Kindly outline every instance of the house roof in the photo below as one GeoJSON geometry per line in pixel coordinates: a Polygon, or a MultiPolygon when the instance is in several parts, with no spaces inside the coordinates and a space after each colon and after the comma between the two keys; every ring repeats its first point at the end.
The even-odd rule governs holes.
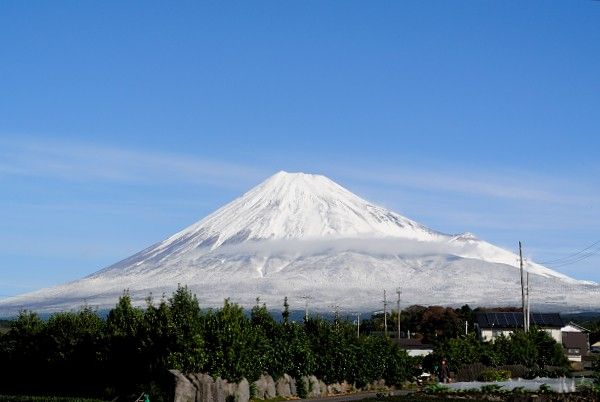
{"type": "Polygon", "coordinates": [[[581,332],[588,333],[591,331],[571,321],[566,325],[562,329],[563,332],[581,332]]]}
{"type": "MultiPolygon", "coordinates": [[[[475,314],[475,320],[480,328],[504,328],[508,329],[521,328],[523,327],[523,316],[521,312],[479,312],[475,314]]],[[[563,321],[558,313],[530,313],[530,325],[545,328],[562,328],[564,325],[563,321]]]]}
{"type": "Polygon", "coordinates": [[[425,344],[420,341],[421,340],[415,339],[410,339],[404,338],[402,339],[395,339],[396,343],[401,347],[405,349],[416,350],[424,350],[433,349],[433,346],[429,344],[425,344]]]}

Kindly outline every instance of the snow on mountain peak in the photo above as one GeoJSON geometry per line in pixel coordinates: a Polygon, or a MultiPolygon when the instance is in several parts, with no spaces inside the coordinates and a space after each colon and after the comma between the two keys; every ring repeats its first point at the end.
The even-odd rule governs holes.
{"type": "Polygon", "coordinates": [[[281,171],[267,179],[240,197],[198,222],[169,238],[165,245],[176,243],[184,239],[187,244],[214,249],[222,245],[233,244],[254,240],[281,239],[354,238],[359,237],[397,237],[420,240],[435,238],[437,233],[409,219],[366,201],[324,176],[301,173],[290,173],[281,171]]]}
{"type": "MultiPolygon", "coordinates": [[[[140,304],[150,293],[160,294],[173,291],[177,283],[190,285],[206,306],[218,306],[224,298],[233,297],[245,306],[252,306],[257,296],[274,306],[286,296],[299,301],[303,295],[311,294],[315,308],[323,309],[334,303],[354,309],[373,309],[378,303],[382,286],[402,286],[405,299],[412,303],[457,304],[487,304],[506,305],[518,302],[520,294],[520,275],[516,254],[481,240],[468,232],[452,236],[436,232],[400,215],[366,201],[324,176],[281,171],[200,221],[172,236],[126,259],[77,281],[0,301],[0,312],[35,308],[46,310],[78,307],[84,300],[104,307],[112,305],[125,288],[130,289],[140,304]]],[[[529,261],[524,268],[530,273],[534,299],[540,303],[579,306],[598,305],[597,293],[600,289],[596,284],[576,280],[529,261]]]]}

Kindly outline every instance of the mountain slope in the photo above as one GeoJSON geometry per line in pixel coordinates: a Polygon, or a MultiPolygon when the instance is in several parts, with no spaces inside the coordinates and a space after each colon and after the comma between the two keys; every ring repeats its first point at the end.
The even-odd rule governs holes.
{"type": "MultiPolygon", "coordinates": [[[[189,285],[197,294],[204,306],[217,306],[227,297],[246,305],[252,305],[257,297],[271,305],[279,305],[285,295],[299,304],[302,295],[311,295],[313,307],[324,310],[333,304],[343,303],[348,309],[371,309],[378,305],[382,289],[401,287],[406,303],[441,304],[518,304],[520,295],[517,255],[467,234],[453,236],[437,232],[409,219],[362,199],[324,176],[279,172],[240,197],[205,218],[174,235],[116,264],[75,282],[0,301],[0,311],[14,311],[22,307],[51,310],[77,307],[84,302],[102,307],[112,306],[125,287],[130,289],[135,299],[141,301],[151,292],[156,296],[173,291],[179,283],[189,285]]],[[[567,308],[593,307],[599,287],[592,283],[576,280],[537,264],[527,263],[527,270],[532,274],[532,303],[547,306],[557,303],[567,308]]]]}

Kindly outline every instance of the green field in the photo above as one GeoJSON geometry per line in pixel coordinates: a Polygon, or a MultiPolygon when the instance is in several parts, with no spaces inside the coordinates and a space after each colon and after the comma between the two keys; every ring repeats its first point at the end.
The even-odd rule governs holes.
{"type": "Polygon", "coordinates": [[[43,396],[26,396],[18,395],[20,396],[10,395],[0,395],[0,402],[107,402],[100,400],[96,399],[92,399],[69,397],[43,396]]]}

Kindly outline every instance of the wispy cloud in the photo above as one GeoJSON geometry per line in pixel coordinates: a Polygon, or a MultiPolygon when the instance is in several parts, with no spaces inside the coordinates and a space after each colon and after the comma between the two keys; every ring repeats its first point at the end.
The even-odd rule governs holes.
{"type": "Polygon", "coordinates": [[[253,167],[230,162],[213,160],[209,158],[150,151],[142,151],[85,143],[72,144],[64,142],[25,138],[0,141],[0,175],[17,175],[76,181],[105,181],[123,183],[154,184],[184,182],[182,183],[203,184],[221,187],[233,187],[254,182],[266,176],[270,172],[262,172],[253,167]]]}
{"type": "MultiPolygon", "coordinates": [[[[354,165],[332,161],[317,161],[306,157],[294,163],[291,157],[279,164],[262,155],[263,162],[258,164],[211,158],[202,155],[170,153],[96,144],[92,142],[68,143],[64,141],[35,138],[0,138],[0,180],[4,197],[2,201],[4,219],[13,222],[14,228],[31,228],[36,219],[64,229],[77,211],[81,221],[91,225],[111,214],[116,215],[127,224],[142,216],[150,218],[159,226],[179,216],[178,224],[185,225],[220,206],[224,198],[215,197],[216,192],[207,192],[207,196],[190,195],[187,183],[202,192],[211,186],[230,194],[240,194],[279,169],[315,172],[315,168],[368,199],[386,206],[436,229],[453,233],[471,231],[496,244],[512,244],[514,238],[531,239],[528,243],[537,259],[545,259],[562,253],[552,252],[554,243],[563,243],[567,253],[597,239],[600,217],[600,186],[594,176],[566,177],[532,172],[473,169],[463,166],[442,167],[434,163],[377,165],[371,161],[358,162],[354,165]],[[99,184],[112,188],[103,198],[57,182],[99,184]],[[21,193],[26,196],[11,197],[13,187],[21,189],[21,177],[37,179],[21,193]],[[144,191],[126,189],[121,185],[148,186],[144,191]],[[49,197],[37,191],[39,183],[43,183],[49,197]],[[168,185],[174,185],[173,191],[161,191],[168,185]]],[[[82,244],[76,249],[95,256],[114,255],[125,256],[127,252],[151,241],[146,238],[136,238],[122,244],[110,244],[92,237],[92,243],[100,241],[106,249],[94,249],[82,244]]],[[[36,251],[41,255],[51,255],[55,258],[72,253],[73,239],[45,236],[41,242],[47,246],[36,251]]],[[[0,253],[16,252],[26,255],[32,252],[24,239],[4,239],[0,253]]],[[[165,224],[164,232],[167,236],[175,229],[165,224]]],[[[69,227],[73,230],[81,222],[74,219],[69,227]]],[[[586,275],[588,279],[598,280],[598,276],[586,275]]]]}
{"type": "MultiPolygon", "coordinates": [[[[98,181],[141,184],[185,183],[198,184],[244,190],[284,167],[255,166],[224,160],[217,160],[201,155],[179,154],[101,145],[88,142],[73,143],[29,137],[21,138],[10,137],[0,140],[0,175],[42,177],[52,179],[79,181],[98,181]]],[[[369,187],[383,185],[389,190],[401,188],[440,193],[460,194],[487,198],[574,205],[587,205],[600,202],[600,192],[593,183],[585,182],[585,178],[566,178],[520,171],[488,171],[464,167],[442,168],[425,162],[421,165],[404,166],[400,165],[351,167],[347,164],[328,164],[322,171],[356,183],[368,183],[369,187]]],[[[316,161],[304,161],[300,164],[309,172],[315,168],[316,161]]]]}
{"type": "Polygon", "coordinates": [[[531,201],[577,205],[587,204],[600,201],[600,191],[596,190],[582,179],[556,177],[520,171],[489,172],[482,169],[475,171],[464,168],[444,169],[394,166],[396,167],[381,167],[367,170],[349,169],[338,169],[341,175],[367,182],[383,184],[394,187],[403,187],[421,190],[470,195],[499,199],[531,201]]]}

